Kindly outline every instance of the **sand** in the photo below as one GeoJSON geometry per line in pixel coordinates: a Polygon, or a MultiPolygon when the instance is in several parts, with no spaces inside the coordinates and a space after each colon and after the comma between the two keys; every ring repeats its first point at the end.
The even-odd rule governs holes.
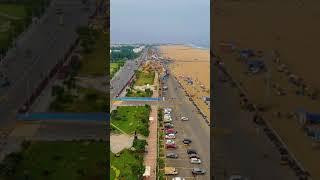
{"type": "Polygon", "coordinates": [[[271,61],[271,50],[276,49],[280,54],[280,62],[288,65],[290,71],[304,79],[307,85],[313,89],[320,89],[320,80],[318,74],[320,62],[318,59],[318,44],[320,40],[319,32],[320,28],[319,24],[320,16],[318,9],[320,2],[315,0],[303,1],[290,1],[286,0],[280,1],[274,0],[264,1],[260,0],[256,1],[242,0],[232,2],[228,1],[217,0],[215,4],[213,20],[213,29],[215,40],[213,43],[213,47],[217,55],[221,56],[230,70],[234,78],[243,83],[245,88],[249,94],[249,98],[255,103],[262,104],[269,104],[272,108],[265,115],[296,157],[312,175],[313,179],[320,179],[320,171],[318,171],[318,163],[320,160],[320,154],[319,150],[313,149],[311,138],[306,136],[298,122],[294,119],[283,118],[279,119],[272,116],[272,113],[276,111],[287,112],[292,112],[301,107],[312,112],[320,112],[320,100],[314,101],[307,97],[296,96],[293,92],[297,89],[288,82],[287,77],[282,73],[276,71],[276,64],[271,61]],[[272,90],[269,96],[266,95],[266,83],[263,82],[264,75],[247,76],[243,73],[246,69],[242,62],[236,61],[238,54],[225,54],[220,50],[218,43],[222,41],[229,41],[233,42],[240,48],[250,48],[263,51],[267,58],[265,60],[267,65],[271,71],[271,81],[277,83],[289,94],[285,96],[277,96],[272,90]]]}
{"type": "Polygon", "coordinates": [[[210,96],[210,59],[209,50],[193,48],[188,46],[176,45],[169,45],[167,46],[161,46],[160,49],[161,55],[172,60],[172,62],[169,67],[173,75],[180,81],[182,85],[193,98],[197,105],[206,116],[210,119],[210,111],[207,105],[203,102],[202,97],[205,96],[210,96]],[[185,77],[189,77],[193,80],[194,84],[189,86],[184,79],[185,77]]]}

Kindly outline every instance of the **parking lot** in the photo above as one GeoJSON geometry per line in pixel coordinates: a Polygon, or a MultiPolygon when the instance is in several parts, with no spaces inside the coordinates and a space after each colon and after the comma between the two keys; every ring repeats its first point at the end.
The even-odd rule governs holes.
{"type": "Polygon", "coordinates": [[[165,145],[166,139],[162,145],[164,148],[164,154],[166,155],[169,153],[176,153],[178,156],[178,158],[165,158],[165,167],[173,167],[178,171],[178,175],[168,175],[167,178],[170,179],[176,177],[181,177],[187,179],[195,179],[204,180],[210,179],[209,165],[210,157],[210,149],[209,128],[205,121],[201,115],[197,113],[196,109],[193,105],[188,99],[183,91],[178,84],[173,78],[168,78],[168,90],[162,95],[166,98],[165,107],[172,108],[171,114],[172,122],[170,123],[174,125],[173,129],[177,131],[174,141],[176,145],[176,149],[166,149],[165,145]],[[200,158],[201,162],[200,164],[192,164],[188,155],[187,152],[188,149],[192,149],[196,151],[200,158]],[[206,171],[204,175],[197,175],[195,177],[192,173],[192,168],[200,168],[206,171]],[[182,140],[186,138],[192,141],[189,145],[185,145],[182,140]],[[185,121],[181,121],[181,117],[186,117],[190,120],[185,121]]]}

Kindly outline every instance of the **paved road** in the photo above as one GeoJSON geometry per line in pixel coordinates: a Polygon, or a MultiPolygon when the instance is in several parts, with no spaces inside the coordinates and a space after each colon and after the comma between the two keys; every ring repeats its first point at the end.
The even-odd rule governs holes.
{"type": "Polygon", "coordinates": [[[114,77],[110,82],[112,89],[110,89],[110,99],[111,99],[115,98],[122,90],[124,86],[125,87],[130,80],[131,78],[134,74],[135,70],[137,70],[142,61],[144,61],[146,58],[147,54],[147,50],[145,50],[140,57],[134,60],[130,60],[126,61],[126,62],[122,68],[118,71],[114,77]]]}
{"type": "Polygon", "coordinates": [[[91,1],[90,10],[85,10],[80,0],[56,0],[53,6],[48,9],[45,18],[41,23],[36,25],[33,30],[25,34],[23,38],[17,42],[18,45],[16,49],[12,51],[14,53],[9,54],[5,61],[1,62],[0,67],[0,71],[7,75],[11,82],[11,86],[4,88],[0,88],[0,113],[1,117],[0,121],[2,126],[11,121],[20,106],[24,103],[26,99],[46,75],[63,56],[70,46],[77,39],[76,30],[78,26],[88,24],[88,18],[93,12],[94,1],[91,1]],[[56,13],[57,7],[61,8],[64,13],[64,26],[59,26],[59,18],[56,13]],[[30,56],[25,55],[28,49],[31,53],[30,56]]]}
{"type": "MultiPolygon", "coordinates": [[[[214,137],[213,141],[214,143],[213,169],[216,179],[227,179],[231,174],[236,173],[251,178],[249,179],[270,180],[292,180],[297,179],[288,167],[280,165],[280,157],[275,148],[262,131],[255,127],[256,126],[252,122],[253,115],[240,109],[239,100],[239,94],[235,88],[231,88],[230,84],[223,83],[219,83],[214,88],[215,95],[214,110],[213,118],[216,128],[212,130],[214,137]],[[263,157],[265,153],[267,156],[263,157]]],[[[216,77],[213,82],[218,82],[216,77]]]]}
{"type": "Polygon", "coordinates": [[[210,129],[201,115],[196,113],[197,111],[193,104],[189,101],[184,92],[179,86],[175,79],[170,76],[169,77],[166,83],[169,88],[166,93],[166,99],[173,99],[167,102],[170,104],[173,109],[173,119],[175,119],[173,122],[176,130],[178,131],[176,141],[178,148],[175,150],[169,150],[165,153],[172,152],[176,152],[180,155],[178,159],[166,159],[166,166],[171,166],[177,168],[179,172],[179,176],[189,178],[193,178],[191,171],[195,167],[199,167],[203,168],[208,172],[204,175],[197,176],[197,179],[209,180],[210,174],[209,170],[210,168],[210,129]],[[199,165],[195,164],[191,164],[186,152],[188,148],[195,149],[198,153],[203,163],[199,165]],[[190,147],[185,146],[182,142],[183,138],[190,138],[192,141],[190,147]],[[180,121],[181,116],[187,117],[191,120],[187,121],[180,121]]]}

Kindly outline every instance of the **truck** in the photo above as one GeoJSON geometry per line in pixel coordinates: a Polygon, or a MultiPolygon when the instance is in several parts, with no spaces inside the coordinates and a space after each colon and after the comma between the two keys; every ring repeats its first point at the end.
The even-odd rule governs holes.
{"type": "Polygon", "coordinates": [[[165,167],[164,171],[165,169],[165,175],[177,175],[178,173],[177,169],[173,167],[165,167]]]}

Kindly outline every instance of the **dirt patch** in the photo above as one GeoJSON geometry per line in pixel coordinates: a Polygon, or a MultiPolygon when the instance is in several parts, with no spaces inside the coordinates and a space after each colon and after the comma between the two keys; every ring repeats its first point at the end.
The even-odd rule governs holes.
{"type": "Polygon", "coordinates": [[[128,149],[132,147],[134,138],[133,136],[129,136],[124,134],[117,135],[119,134],[113,134],[111,135],[110,136],[110,144],[111,152],[115,154],[118,153],[124,149],[128,149]]]}

